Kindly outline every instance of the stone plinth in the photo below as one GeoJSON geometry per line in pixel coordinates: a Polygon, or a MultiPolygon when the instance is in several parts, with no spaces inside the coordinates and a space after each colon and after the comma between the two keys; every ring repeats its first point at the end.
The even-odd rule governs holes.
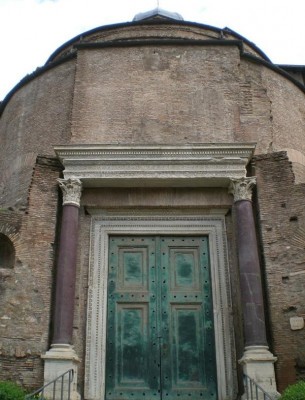
{"type": "MultiPolygon", "coordinates": [[[[264,390],[269,394],[274,396],[278,395],[276,384],[274,368],[274,363],[276,362],[277,358],[268,350],[268,346],[250,346],[245,348],[243,356],[238,362],[243,366],[243,371],[245,375],[252,379],[264,390]]],[[[259,398],[264,399],[263,393],[261,393],[259,398]]]]}
{"type": "MultiPolygon", "coordinates": [[[[49,383],[61,375],[72,369],[73,371],[73,379],[70,388],[70,400],[80,400],[81,398],[77,390],[77,368],[79,363],[79,359],[76,354],[72,346],[68,345],[62,345],[58,344],[56,345],[52,345],[50,350],[46,352],[47,353],[41,357],[45,360],[44,379],[45,384],[49,383]]],[[[66,374],[63,380],[63,399],[68,398],[69,384],[69,374],[66,374]]],[[[54,386],[51,384],[45,388],[43,395],[45,399],[53,399],[53,390],[54,386]]],[[[62,387],[60,378],[56,385],[56,398],[60,398],[62,387]]]]}

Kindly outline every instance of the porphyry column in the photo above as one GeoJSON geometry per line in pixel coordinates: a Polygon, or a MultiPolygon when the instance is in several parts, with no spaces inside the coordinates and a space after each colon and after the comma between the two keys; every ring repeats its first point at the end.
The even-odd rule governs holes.
{"type": "Polygon", "coordinates": [[[72,344],[74,306],[76,271],[76,258],[77,248],[78,230],[79,210],[81,191],[81,182],[77,179],[69,180],[58,179],[59,184],[63,194],[63,206],[61,230],[59,246],[59,252],[57,264],[56,287],[55,305],[54,326],[54,331],[52,344],[72,344]]]}
{"type": "Polygon", "coordinates": [[[73,324],[75,293],[77,244],[78,236],[79,210],[82,185],[80,179],[58,179],[59,184],[63,195],[63,207],[61,229],[59,244],[59,251],[57,263],[55,303],[54,318],[54,329],[51,348],[43,357],[45,360],[44,383],[48,383],[70,369],[74,369],[74,376],[72,389],[71,400],[78,399],[77,387],[77,365],[79,360],[75,351],[72,346],[73,324]]]}
{"type": "Polygon", "coordinates": [[[276,386],[274,370],[274,363],[276,359],[269,350],[266,337],[266,331],[261,273],[252,203],[252,189],[256,183],[256,177],[244,177],[239,179],[231,179],[229,191],[234,195],[235,220],[239,266],[242,307],[243,311],[244,331],[245,347],[243,356],[240,362],[243,366],[244,373],[253,379],[269,393],[276,393],[276,386]]]}

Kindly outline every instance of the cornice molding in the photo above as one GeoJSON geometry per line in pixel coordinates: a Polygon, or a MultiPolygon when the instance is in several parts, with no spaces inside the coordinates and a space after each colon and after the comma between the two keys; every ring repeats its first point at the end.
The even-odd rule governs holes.
{"type": "Polygon", "coordinates": [[[246,176],[246,167],[255,149],[255,143],[224,143],[222,144],[201,144],[177,146],[165,145],[135,145],[131,146],[111,145],[72,145],[55,147],[55,151],[64,168],[64,175],[65,179],[73,178],[80,179],[84,186],[92,187],[103,186],[127,186],[132,187],[151,186],[184,186],[189,187],[193,186],[200,187],[209,186],[228,187],[231,178],[240,178],[246,176]]]}

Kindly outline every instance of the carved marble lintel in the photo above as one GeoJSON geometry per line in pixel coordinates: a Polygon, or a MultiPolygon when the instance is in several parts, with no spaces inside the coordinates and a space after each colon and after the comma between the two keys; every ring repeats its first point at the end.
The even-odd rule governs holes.
{"type": "Polygon", "coordinates": [[[65,168],[64,173],[65,178],[80,178],[85,187],[87,183],[91,187],[119,187],[123,179],[131,187],[157,187],[174,186],[201,187],[218,186],[227,188],[229,177],[238,178],[245,175],[246,166],[251,158],[255,148],[254,143],[224,143],[218,144],[210,143],[205,144],[173,145],[72,145],[56,147],[55,151],[59,159],[65,168]]]}
{"type": "Polygon", "coordinates": [[[63,197],[63,205],[74,205],[79,207],[80,205],[80,201],[82,188],[82,184],[80,180],[78,179],[68,178],[70,179],[57,179],[57,180],[62,191],[63,197]]]}
{"type": "Polygon", "coordinates": [[[230,194],[233,194],[234,198],[234,202],[236,202],[242,200],[247,200],[251,201],[252,199],[252,188],[255,186],[256,182],[256,177],[241,177],[243,178],[234,179],[236,178],[231,178],[230,182],[229,191],[230,194]]]}

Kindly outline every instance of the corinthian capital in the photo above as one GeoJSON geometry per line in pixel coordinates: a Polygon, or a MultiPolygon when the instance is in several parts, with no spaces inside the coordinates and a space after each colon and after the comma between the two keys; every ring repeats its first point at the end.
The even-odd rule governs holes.
{"type": "Polygon", "coordinates": [[[243,177],[238,179],[232,178],[230,184],[229,189],[229,193],[234,195],[234,202],[236,202],[242,200],[250,200],[251,202],[252,196],[252,188],[255,186],[256,182],[256,177],[243,177]]]}
{"type": "Polygon", "coordinates": [[[79,207],[80,205],[80,201],[82,188],[82,184],[80,180],[78,179],[72,179],[68,178],[70,179],[57,179],[57,180],[62,191],[63,197],[63,205],[74,205],[79,207]]]}

